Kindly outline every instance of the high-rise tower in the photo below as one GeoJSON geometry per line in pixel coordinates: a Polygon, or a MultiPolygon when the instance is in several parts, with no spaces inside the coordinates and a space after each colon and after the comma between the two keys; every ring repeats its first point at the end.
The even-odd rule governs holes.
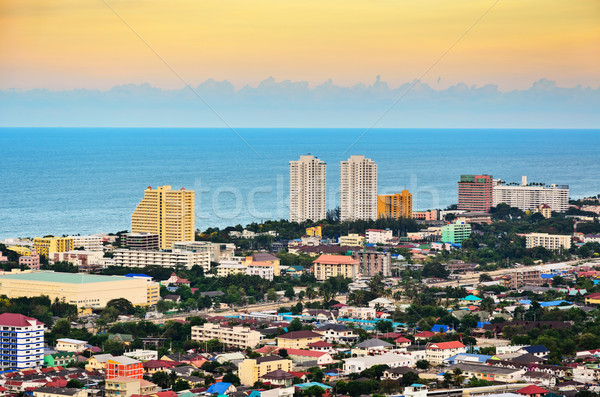
{"type": "Polygon", "coordinates": [[[375,162],[362,156],[354,155],[347,160],[341,162],[340,179],[341,198],[340,207],[341,212],[340,217],[341,221],[350,220],[373,220],[377,219],[377,166],[375,162]]]}
{"type": "Polygon", "coordinates": [[[296,161],[290,161],[290,214],[289,218],[290,222],[303,222],[307,220],[319,221],[326,218],[326,163],[310,155],[302,156],[296,161]]]}

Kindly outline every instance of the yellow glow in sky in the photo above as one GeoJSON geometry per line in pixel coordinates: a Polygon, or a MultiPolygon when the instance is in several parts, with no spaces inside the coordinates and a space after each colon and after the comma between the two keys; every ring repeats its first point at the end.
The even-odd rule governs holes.
{"type": "MultiPolygon", "coordinates": [[[[196,85],[210,78],[230,81],[238,87],[248,84],[254,85],[272,75],[277,80],[307,81],[313,86],[331,78],[338,84],[372,83],[377,75],[393,86],[415,79],[425,72],[495,1],[476,0],[421,0],[417,1],[355,0],[168,0],[2,0],[0,4],[0,88],[42,88],[57,89],[90,88],[107,89],[115,85],[146,82],[162,88],[180,88],[184,83],[162,62],[161,57],[190,84],[196,85]],[[134,33],[132,28],[159,54],[160,58],[134,33]]],[[[600,0],[500,0],[489,11],[423,79],[435,88],[443,88],[459,82],[478,85],[498,84],[501,89],[525,88],[541,78],[548,78],[563,86],[600,85],[600,0]]]]}

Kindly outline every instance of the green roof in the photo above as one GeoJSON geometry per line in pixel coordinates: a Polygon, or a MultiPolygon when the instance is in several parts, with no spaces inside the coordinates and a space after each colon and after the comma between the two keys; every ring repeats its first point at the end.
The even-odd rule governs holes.
{"type": "Polygon", "coordinates": [[[5,279],[15,280],[34,281],[76,284],[104,282],[128,280],[129,278],[122,276],[113,276],[93,275],[82,273],[68,273],[50,272],[42,271],[44,272],[21,273],[17,274],[1,275],[0,280],[5,279]]]}

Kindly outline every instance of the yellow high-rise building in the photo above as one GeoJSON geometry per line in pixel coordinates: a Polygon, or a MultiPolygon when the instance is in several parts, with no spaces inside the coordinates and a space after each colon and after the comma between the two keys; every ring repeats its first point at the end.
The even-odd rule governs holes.
{"type": "Polygon", "coordinates": [[[412,219],[412,195],[408,190],[404,190],[400,193],[387,195],[378,195],[378,219],[388,218],[399,219],[400,217],[412,219]]]}
{"type": "Polygon", "coordinates": [[[184,189],[178,190],[171,190],[171,186],[166,185],[153,189],[149,187],[145,190],[144,198],[137,206],[132,216],[132,233],[153,233],[159,235],[159,249],[171,249],[174,242],[189,241],[195,241],[195,193],[184,189]]]}
{"type": "Polygon", "coordinates": [[[33,241],[34,249],[36,250],[37,254],[45,257],[49,257],[49,253],[56,252],[66,252],[70,251],[74,249],[74,239],[71,237],[35,237],[33,241]]]}

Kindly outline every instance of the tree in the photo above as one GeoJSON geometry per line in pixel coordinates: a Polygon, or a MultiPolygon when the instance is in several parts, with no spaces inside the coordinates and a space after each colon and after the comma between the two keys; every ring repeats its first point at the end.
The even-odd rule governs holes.
{"type": "Polygon", "coordinates": [[[288,357],[288,353],[287,349],[286,349],[283,348],[278,351],[278,355],[283,358],[284,358],[288,357]]]}
{"type": "Polygon", "coordinates": [[[419,376],[416,372],[410,371],[403,375],[401,380],[401,384],[404,386],[408,386],[414,383],[418,383],[419,381],[419,376]]]}
{"type": "Polygon", "coordinates": [[[391,321],[382,320],[378,320],[375,326],[378,331],[383,333],[392,332],[394,329],[393,325],[391,321]]]}
{"type": "Polygon", "coordinates": [[[423,360],[418,360],[415,365],[419,369],[428,369],[430,366],[430,364],[428,360],[422,359],[423,360]]]}
{"type": "Polygon", "coordinates": [[[278,300],[278,296],[277,293],[274,288],[271,288],[267,290],[267,300],[270,301],[276,301],[278,300]]]}
{"type": "Polygon", "coordinates": [[[296,296],[293,287],[290,285],[288,285],[285,290],[284,296],[290,299],[291,300],[296,296]]]}
{"type": "Polygon", "coordinates": [[[422,272],[422,276],[428,278],[432,277],[445,279],[449,276],[449,271],[441,264],[437,262],[432,262],[424,265],[422,272]]]}
{"type": "Polygon", "coordinates": [[[68,381],[66,385],[67,388],[73,388],[80,389],[84,387],[85,386],[82,382],[77,379],[72,379],[68,381]]]}
{"type": "Polygon", "coordinates": [[[151,381],[160,387],[164,389],[164,388],[168,388],[170,386],[170,382],[169,377],[167,373],[163,371],[158,371],[151,375],[151,381]]]}
{"type": "Polygon", "coordinates": [[[58,338],[62,337],[66,337],[71,331],[71,325],[69,320],[64,318],[62,318],[58,320],[57,321],[52,329],[53,334],[58,338]]]}
{"type": "Polygon", "coordinates": [[[231,383],[236,386],[239,386],[240,384],[240,378],[234,374],[230,371],[229,371],[224,375],[223,380],[223,382],[231,383]]]}
{"type": "Polygon", "coordinates": [[[120,315],[121,314],[133,314],[135,310],[133,304],[128,300],[124,298],[117,298],[111,300],[106,304],[106,308],[110,308],[113,307],[117,309],[120,315]]]}
{"type": "Polygon", "coordinates": [[[288,331],[292,332],[293,331],[298,331],[302,329],[302,325],[301,321],[297,318],[295,318],[290,322],[290,326],[288,327],[288,331]]]}
{"type": "Polygon", "coordinates": [[[177,379],[174,384],[173,389],[173,391],[178,392],[184,390],[189,390],[191,387],[188,381],[183,379],[177,379]]]}
{"type": "Polygon", "coordinates": [[[488,282],[493,281],[492,277],[489,274],[485,273],[481,273],[479,276],[479,281],[480,283],[484,282],[488,282]]]}

